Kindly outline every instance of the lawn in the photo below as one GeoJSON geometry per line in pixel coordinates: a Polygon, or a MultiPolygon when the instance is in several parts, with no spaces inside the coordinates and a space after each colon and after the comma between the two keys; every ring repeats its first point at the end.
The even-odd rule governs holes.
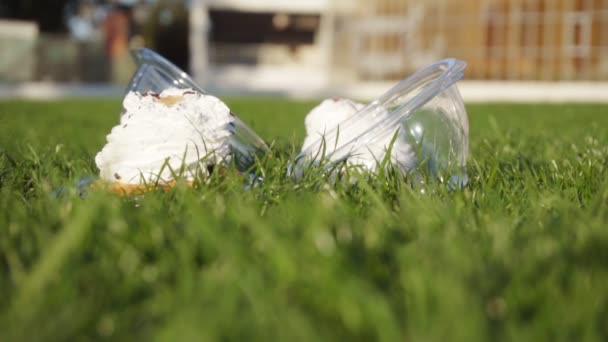
{"type": "Polygon", "coordinates": [[[229,99],[228,105],[272,145],[272,155],[259,164],[266,181],[245,190],[244,177],[235,172],[217,173],[196,190],[179,185],[168,193],[156,192],[126,199],[101,191],[90,191],[82,199],[76,186],[81,178],[97,174],[93,158],[118,118],[120,103],[118,99],[50,102],[3,101],[0,110],[0,341],[120,340],[159,340],[314,341],[318,340],[453,341],[550,341],[608,340],[608,105],[469,105],[471,157],[468,164],[469,186],[461,191],[449,191],[441,184],[430,184],[422,191],[397,178],[367,179],[356,184],[329,185],[317,174],[297,183],[285,176],[285,166],[295,155],[304,136],[303,117],[315,102],[261,99],[229,99]]]}

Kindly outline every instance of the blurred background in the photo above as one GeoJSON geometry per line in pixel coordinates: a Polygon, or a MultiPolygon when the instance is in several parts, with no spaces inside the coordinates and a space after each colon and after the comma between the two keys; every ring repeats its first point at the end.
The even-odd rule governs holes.
{"type": "Polygon", "coordinates": [[[205,87],[219,92],[309,94],[327,93],[329,89],[371,89],[391,84],[431,62],[447,57],[455,57],[468,62],[466,80],[518,82],[523,85],[532,82],[594,82],[597,88],[608,80],[608,0],[274,0],[0,0],[0,82],[6,91],[25,85],[96,85],[97,89],[114,89],[126,85],[134,69],[128,52],[130,48],[150,47],[193,75],[205,87]]]}

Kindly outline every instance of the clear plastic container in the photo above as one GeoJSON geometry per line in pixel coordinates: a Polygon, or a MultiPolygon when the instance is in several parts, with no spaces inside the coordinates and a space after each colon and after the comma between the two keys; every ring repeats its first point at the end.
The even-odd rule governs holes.
{"type": "MultiPolygon", "coordinates": [[[[445,59],[430,65],[403,80],[387,92],[344,121],[335,129],[328,132],[315,143],[298,155],[291,170],[300,173],[312,163],[318,163],[330,168],[338,162],[356,160],[356,156],[362,153],[382,149],[386,153],[391,146],[386,146],[387,137],[392,143],[407,147],[415,156],[403,165],[398,165],[405,173],[424,166],[435,177],[443,182],[448,175],[449,181],[461,186],[466,184],[465,166],[468,154],[468,120],[465,107],[456,84],[463,76],[466,63],[455,59],[445,59]],[[310,157],[317,156],[324,143],[328,146],[335,144],[335,149],[321,158],[310,157]]],[[[375,165],[362,165],[373,170],[375,165]]]]}
{"type": "MultiPolygon", "coordinates": [[[[197,91],[203,94],[207,94],[188,74],[157,53],[149,49],[143,48],[134,50],[131,53],[137,65],[137,69],[127,87],[126,92],[138,92],[142,94],[150,92],[159,93],[168,88],[188,89],[189,88],[197,91]]],[[[235,115],[232,113],[235,117],[233,122],[234,128],[233,130],[234,134],[229,139],[232,154],[239,170],[244,171],[250,168],[254,161],[256,155],[262,155],[268,151],[268,147],[258,135],[235,115]]],[[[121,115],[125,114],[123,109],[121,115]]]]}

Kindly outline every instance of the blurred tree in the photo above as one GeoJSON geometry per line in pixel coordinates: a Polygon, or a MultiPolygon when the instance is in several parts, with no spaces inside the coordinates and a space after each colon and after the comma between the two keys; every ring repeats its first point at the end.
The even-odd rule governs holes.
{"type": "Polygon", "coordinates": [[[189,17],[188,10],[184,1],[168,0],[160,0],[154,6],[151,11],[144,29],[144,37],[146,46],[154,49],[159,53],[174,63],[182,69],[187,71],[189,66],[189,44],[188,40],[189,32],[189,17]]]}

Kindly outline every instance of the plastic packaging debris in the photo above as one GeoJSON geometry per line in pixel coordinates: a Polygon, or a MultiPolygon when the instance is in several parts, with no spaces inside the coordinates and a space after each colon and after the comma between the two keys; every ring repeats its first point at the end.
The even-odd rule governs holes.
{"type": "Polygon", "coordinates": [[[349,115],[342,121],[317,138],[314,142],[307,141],[301,153],[296,157],[289,170],[295,178],[300,178],[305,170],[312,165],[320,165],[328,170],[343,162],[375,172],[390,151],[390,163],[406,174],[416,169],[425,168],[433,177],[460,187],[466,184],[465,166],[468,153],[468,137],[469,131],[467,113],[456,83],[462,78],[466,63],[455,59],[446,59],[430,65],[403,80],[387,92],[358,111],[349,115]]]}
{"type": "MultiPolygon", "coordinates": [[[[132,91],[141,93],[150,92],[159,93],[168,88],[189,89],[193,89],[203,94],[208,94],[197,83],[193,81],[189,75],[167,60],[166,59],[150,49],[143,48],[132,51],[132,54],[138,65],[138,67],[127,88],[127,92],[132,91]]],[[[235,155],[238,167],[243,171],[250,167],[253,162],[256,155],[262,154],[268,152],[268,147],[264,142],[257,134],[235,115],[231,112],[235,117],[232,123],[234,126],[234,133],[229,140],[232,151],[235,155]]]]}
{"type": "MultiPolygon", "coordinates": [[[[114,128],[108,138],[108,143],[96,159],[104,180],[114,182],[129,187],[157,181],[167,184],[171,181],[172,175],[185,169],[191,171],[198,167],[198,172],[207,173],[215,167],[215,163],[234,163],[240,171],[247,171],[255,161],[255,157],[268,151],[266,144],[245,124],[218,99],[209,95],[191,79],[189,75],[152,50],[146,49],[133,50],[132,54],[138,66],[127,88],[121,115],[121,123],[114,128]],[[151,179],[153,172],[157,172],[157,180],[151,179]],[[163,165],[163,161],[172,159],[167,165],[163,165]],[[134,173],[140,173],[142,177],[133,177],[134,173]],[[113,172],[114,168],[123,172],[113,172]],[[129,177],[123,177],[120,173],[124,173],[129,177]]],[[[192,171],[187,178],[193,178],[192,171]]]]}

